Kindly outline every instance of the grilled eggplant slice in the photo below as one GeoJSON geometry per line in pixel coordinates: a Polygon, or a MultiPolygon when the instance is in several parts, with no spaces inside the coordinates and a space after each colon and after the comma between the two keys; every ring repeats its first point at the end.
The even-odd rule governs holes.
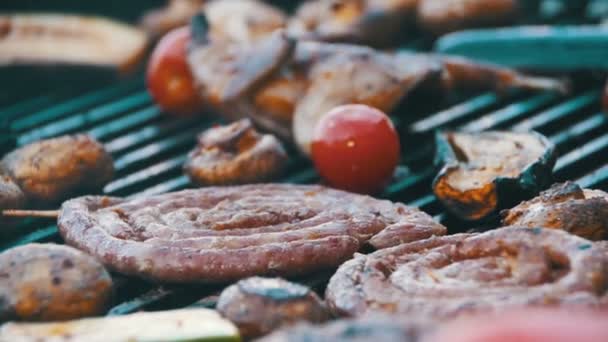
{"type": "Polygon", "coordinates": [[[594,241],[608,239],[608,193],[598,190],[582,189],[577,184],[570,182],[556,184],[534,199],[524,202],[513,208],[502,212],[504,225],[513,225],[524,226],[532,228],[539,227],[565,230],[571,233],[594,241]]]}
{"type": "Polygon", "coordinates": [[[0,162],[0,168],[8,174],[22,190],[30,205],[50,206],[62,201],[76,194],[85,194],[90,191],[94,192],[102,188],[113,177],[113,160],[101,144],[94,139],[86,135],[71,135],[38,141],[19,148],[5,156],[0,162]]]}
{"type": "Polygon", "coordinates": [[[92,257],[72,247],[52,244],[29,244],[8,250],[0,254],[0,320],[18,320],[41,321],[72,319],[95,315],[104,313],[110,303],[113,291],[111,277],[102,264],[92,257]]]}
{"type": "Polygon", "coordinates": [[[16,14],[12,15],[0,15],[0,65],[8,66],[24,64],[42,65],[81,65],[114,68],[121,72],[129,71],[143,58],[147,43],[147,36],[143,31],[121,23],[98,17],[91,17],[57,14],[16,14]]]}
{"type": "Polygon", "coordinates": [[[221,318],[215,311],[207,309],[183,309],[159,312],[145,312],[121,316],[98,318],[91,318],[64,322],[50,323],[7,323],[0,330],[0,341],[70,342],[75,341],[100,342],[187,342],[223,342],[240,341],[236,327],[228,321],[221,318]]]}
{"type": "Polygon", "coordinates": [[[481,133],[447,132],[438,133],[436,137],[437,150],[436,155],[436,164],[443,168],[433,182],[434,193],[450,212],[465,220],[479,220],[490,217],[500,209],[508,208],[524,200],[532,197],[551,184],[552,172],[556,159],[554,145],[545,137],[535,132],[523,133],[494,131],[481,133]]]}

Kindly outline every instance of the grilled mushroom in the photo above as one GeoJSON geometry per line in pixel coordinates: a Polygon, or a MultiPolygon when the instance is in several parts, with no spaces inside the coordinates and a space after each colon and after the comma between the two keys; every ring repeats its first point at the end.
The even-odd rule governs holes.
{"type": "Polygon", "coordinates": [[[191,17],[199,11],[205,2],[204,0],[170,0],[168,4],[165,7],[147,12],[141,20],[141,25],[148,35],[154,39],[160,38],[166,33],[176,28],[187,25],[190,21],[191,17]]]}
{"type": "Polygon", "coordinates": [[[217,308],[220,314],[237,325],[242,336],[246,338],[260,337],[282,326],[290,325],[299,321],[306,321],[316,323],[324,322],[329,319],[329,313],[317,295],[305,286],[289,282],[279,278],[268,278],[252,277],[238,282],[224,290],[218,300],[217,308]]]}
{"type": "Polygon", "coordinates": [[[417,11],[417,19],[419,24],[424,30],[437,34],[441,34],[466,28],[472,27],[503,24],[511,22],[517,18],[518,10],[518,0],[419,0],[417,11]]]}
{"type": "Polygon", "coordinates": [[[204,5],[204,13],[209,22],[211,31],[209,33],[213,40],[219,40],[230,41],[241,44],[249,44],[267,36],[276,30],[285,27],[287,20],[287,15],[283,11],[276,7],[257,0],[215,0],[204,5]]]}
{"type": "Polygon", "coordinates": [[[188,160],[185,165],[185,171],[193,182],[202,185],[242,184],[269,181],[281,174],[287,161],[287,155],[280,141],[274,135],[258,133],[249,119],[243,119],[226,126],[214,127],[199,135],[197,148],[190,152],[188,160]]]}
{"type": "Polygon", "coordinates": [[[90,256],[70,247],[51,244],[29,244],[8,250],[0,254],[0,320],[28,320],[43,321],[71,319],[100,314],[105,311],[112,297],[112,281],[109,274],[100,263],[90,256]]]}
{"type": "Polygon", "coordinates": [[[314,128],[323,115],[336,106],[352,103],[370,105],[388,113],[404,98],[414,90],[422,86],[449,91],[475,88],[501,90],[513,88],[536,90],[565,91],[564,83],[551,79],[527,76],[510,69],[488,64],[477,63],[460,58],[405,52],[387,53],[362,46],[291,40],[279,31],[254,45],[217,42],[205,38],[196,40],[188,56],[188,61],[202,96],[210,106],[232,120],[247,115],[257,125],[285,139],[293,139],[304,153],[310,154],[310,144],[314,128]]]}
{"type": "Polygon", "coordinates": [[[362,43],[374,46],[383,46],[394,45],[396,38],[404,29],[413,24],[417,0],[378,1],[374,0],[318,0],[304,2],[298,9],[295,15],[290,21],[288,28],[290,34],[298,37],[318,40],[362,43]]]}
{"type": "Polygon", "coordinates": [[[512,209],[503,211],[503,224],[531,227],[539,227],[561,229],[590,240],[603,240],[608,239],[608,193],[598,190],[581,189],[577,184],[570,182],[556,184],[533,199],[522,203],[512,209]]]}
{"type": "MultiPolygon", "coordinates": [[[[0,170],[0,210],[9,209],[20,209],[24,206],[26,201],[25,196],[19,187],[15,183],[11,178],[4,174],[0,170]]],[[[0,214],[0,228],[4,231],[8,227],[12,226],[15,220],[10,218],[5,218],[0,214]]]]}
{"type": "Polygon", "coordinates": [[[434,193],[452,213],[466,220],[478,220],[488,217],[499,209],[508,208],[522,200],[530,198],[551,184],[551,176],[556,157],[553,144],[543,136],[537,133],[495,132],[471,133],[458,132],[438,133],[437,138],[437,148],[436,163],[443,167],[433,183],[434,193]]]}
{"type": "Polygon", "coordinates": [[[117,22],[102,18],[52,14],[17,14],[13,15],[0,15],[0,65],[31,64],[47,64],[88,65],[115,68],[122,72],[132,69],[143,57],[147,43],[147,39],[145,33],[139,30],[117,22]]]}
{"type": "Polygon", "coordinates": [[[30,204],[51,205],[64,200],[75,194],[99,190],[113,177],[113,162],[111,156],[106,152],[101,144],[87,135],[75,135],[73,136],[64,136],[35,142],[19,148],[5,156],[0,163],[0,168],[6,172],[22,190],[30,204]]]}

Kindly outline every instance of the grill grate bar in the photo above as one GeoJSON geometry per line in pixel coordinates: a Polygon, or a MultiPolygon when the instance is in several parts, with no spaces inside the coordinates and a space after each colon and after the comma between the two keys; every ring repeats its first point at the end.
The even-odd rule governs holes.
{"type": "Polygon", "coordinates": [[[147,167],[143,169],[130,174],[122,178],[113,181],[106,185],[104,189],[104,193],[114,195],[127,194],[129,189],[133,189],[137,188],[137,184],[141,182],[150,182],[154,178],[156,178],[164,174],[172,171],[179,172],[181,169],[183,164],[186,160],[186,155],[179,155],[181,156],[171,158],[147,167]]]}
{"type": "Polygon", "coordinates": [[[518,131],[524,131],[537,130],[556,123],[575,115],[580,114],[582,110],[592,106],[596,106],[599,100],[600,92],[595,90],[576,97],[570,100],[552,108],[533,117],[525,120],[513,126],[512,129],[518,131]]]}
{"type": "Polygon", "coordinates": [[[456,121],[465,119],[471,116],[477,115],[481,112],[495,106],[498,101],[498,97],[492,93],[485,93],[474,98],[451,107],[451,108],[438,112],[423,119],[415,123],[410,126],[410,131],[418,133],[431,131],[445,126],[456,121]]]}
{"type": "Polygon", "coordinates": [[[530,114],[547,106],[556,101],[559,97],[555,94],[542,94],[530,98],[523,101],[514,103],[492,113],[490,113],[465,125],[461,126],[461,129],[465,131],[480,131],[498,128],[523,116],[530,114]]]}
{"type": "Polygon", "coordinates": [[[191,148],[194,137],[199,133],[202,128],[196,127],[188,130],[183,133],[176,136],[171,136],[141,147],[134,151],[128,153],[119,158],[115,159],[115,169],[120,173],[140,165],[144,162],[152,160],[156,156],[161,156],[176,151],[182,151],[191,148]]]}
{"type": "MultiPolygon", "coordinates": [[[[66,114],[85,109],[94,105],[110,101],[119,96],[124,95],[126,91],[140,89],[142,85],[141,79],[136,81],[129,81],[117,86],[113,86],[97,91],[89,92],[75,98],[72,92],[69,100],[65,101],[59,101],[55,100],[56,105],[50,107],[22,118],[18,118],[13,121],[11,128],[15,131],[20,132],[28,129],[32,129],[47,122],[64,117],[66,114]]],[[[70,95],[68,91],[66,95],[70,95]]]]}
{"type": "Polygon", "coordinates": [[[81,130],[85,127],[89,127],[98,122],[105,121],[119,115],[136,109],[150,102],[150,97],[147,92],[141,92],[127,97],[111,104],[102,106],[79,115],[69,116],[32,130],[27,133],[23,134],[19,137],[18,142],[21,145],[38,140],[81,130]]]}
{"type": "Polygon", "coordinates": [[[101,126],[96,127],[88,131],[88,134],[100,140],[110,139],[117,136],[121,133],[125,133],[151,121],[160,118],[161,112],[155,105],[154,106],[137,111],[130,115],[110,122],[101,126]]]}
{"type": "Polygon", "coordinates": [[[556,145],[565,145],[588,137],[592,132],[597,130],[607,123],[605,116],[601,113],[599,113],[594,116],[574,125],[560,133],[556,134],[550,138],[556,145]]]}
{"type": "Polygon", "coordinates": [[[129,151],[143,144],[152,142],[156,138],[173,134],[198,124],[199,118],[194,117],[192,118],[184,118],[184,120],[174,120],[160,124],[150,124],[130,133],[115,138],[105,144],[105,148],[114,155],[118,155],[129,151]]]}

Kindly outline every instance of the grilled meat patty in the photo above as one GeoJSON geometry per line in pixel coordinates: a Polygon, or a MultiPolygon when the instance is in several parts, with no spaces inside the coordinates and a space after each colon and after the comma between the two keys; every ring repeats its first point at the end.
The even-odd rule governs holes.
{"type": "Polygon", "coordinates": [[[113,292],[112,281],[109,274],[99,262],[92,257],[70,247],[51,244],[29,244],[10,249],[0,254],[0,269],[2,273],[0,280],[0,320],[28,320],[41,321],[60,320],[80,318],[104,313],[111,301],[113,292]]]}
{"type": "Polygon", "coordinates": [[[120,198],[88,196],[64,202],[58,222],[60,232],[66,242],[98,258],[109,268],[122,273],[164,282],[186,282],[209,283],[226,282],[257,275],[276,275],[281,276],[300,275],[338,266],[366,244],[380,249],[407,242],[445,234],[446,228],[432,220],[427,214],[405,205],[316,186],[276,184],[223,187],[209,187],[129,200],[120,198]]]}
{"type": "Polygon", "coordinates": [[[76,194],[84,194],[90,191],[98,191],[113,177],[113,160],[100,143],[87,135],[79,134],[47,139],[32,143],[19,148],[5,156],[0,163],[0,167],[18,185],[32,205],[38,204],[51,205],[62,201],[76,194]]]}
{"type": "Polygon", "coordinates": [[[608,254],[592,242],[560,230],[536,228],[506,227],[480,234],[463,234],[432,238],[378,251],[368,255],[359,255],[343,264],[331,279],[327,288],[326,297],[329,306],[335,314],[356,316],[371,311],[383,311],[396,314],[437,319],[450,318],[462,313],[494,311],[530,306],[576,306],[592,308],[606,307],[608,286],[608,254]]]}
{"type": "Polygon", "coordinates": [[[249,119],[242,119],[229,125],[211,128],[199,135],[197,147],[189,153],[188,160],[184,166],[185,171],[193,182],[200,185],[244,184],[264,182],[272,180],[281,174],[287,163],[288,157],[281,143],[273,134],[259,134],[249,119]]]}
{"type": "Polygon", "coordinates": [[[533,199],[522,203],[512,209],[503,211],[503,224],[531,227],[540,227],[558,229],[592,240],[608,240],[608,193],[598,190],[581,189],[577,184],[570,182],[556,184],[533,199]]]}
{"type": "Polygon", "coordinates": [[[329,312],[318,296],[307,287],[278,278],[270,278],[252,277],[240,281],[226,288],[219,297],[217,308],[221,315],[237,325],[241,336],[245,338],[252,338],[265,335],[282,326],[291,325],[299,321],[306,321],[314,323],[322,323],[330,318],[329,312]]]}

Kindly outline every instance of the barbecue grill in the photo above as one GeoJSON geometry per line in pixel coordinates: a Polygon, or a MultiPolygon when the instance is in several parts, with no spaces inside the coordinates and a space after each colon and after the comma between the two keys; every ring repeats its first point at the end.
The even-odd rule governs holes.
{"type": "MultiPolygon", "coordinates": [[[[142,73],[118,80],[108,80],[94,74],[80,73],[77,78],[66,79],[60,74],[49,74],[51,81],[40,82],[39,74],[30,70],[11,70],[0,73],[3,83],[0,98],[1,149],[6,151],[11,140],[18,146],[40,139],[69,133],[86,132],[104,143],[115,159],[116,178],[103,189],[105,194],[115,196],[140,196],[179,190],[191,186],[181,170],[187,153],[195,144],[195,136],[218,121],[210,115],[181,118],[164,115],[152,101],[146,90],[142,73]]],[[[608,117],[600,110],[601,83],[590,79],[580,83],[571,95],[516,93],[500,96],[493,93],[480,93],[448,99],[438,108],[437,104],[428,105],[423,98],[411,99],[393,114],[393,120],[401,135],[404,148],[402,163],[393,181],[380,196],[420,208],[448,226],[452,232],[473,228],[448,216],[431,192],[431,182],[435,174],[432,164],[432,132],[438,129],[455,128],[471,130],[507,129],[538,130],[556,144],[560,156],[555,169],[555,181],[576,180],[581,186],[608,190],[608,117]]],[[[117,286],[115,306],[109,311],[109,316],[143,310],[161,310],[191,305],[214,306],[214,296],[221,290],[222,286],[160,286],[116,275],[117,286]]],[[[56,226],[43,219],[27,219],[13,232],[5,234],[0,242],[1,250],[33,242],[61,242],[56,226]]],[[[291,183],[314,183],[320,180],[311,164],[292,149],[286,175],[280,181],[291,183]]],[[[320,274],[301,280],[321,290],[329,274],[320,274]]],[[[572,14],[544,19],[549,21],[562,20],[570,22],[586,20],[572,14]]],[[[427,41],[416,41],[404,47],[416,49],[428,47],[427,41]]],[[[122,18],[133,19],[136,12],[127,12],[122,18]]],[[[117,14],[114,7],[104,13],[117,14]]],[[[128,7],[140,6],[135,2],[128,7]]]]}

